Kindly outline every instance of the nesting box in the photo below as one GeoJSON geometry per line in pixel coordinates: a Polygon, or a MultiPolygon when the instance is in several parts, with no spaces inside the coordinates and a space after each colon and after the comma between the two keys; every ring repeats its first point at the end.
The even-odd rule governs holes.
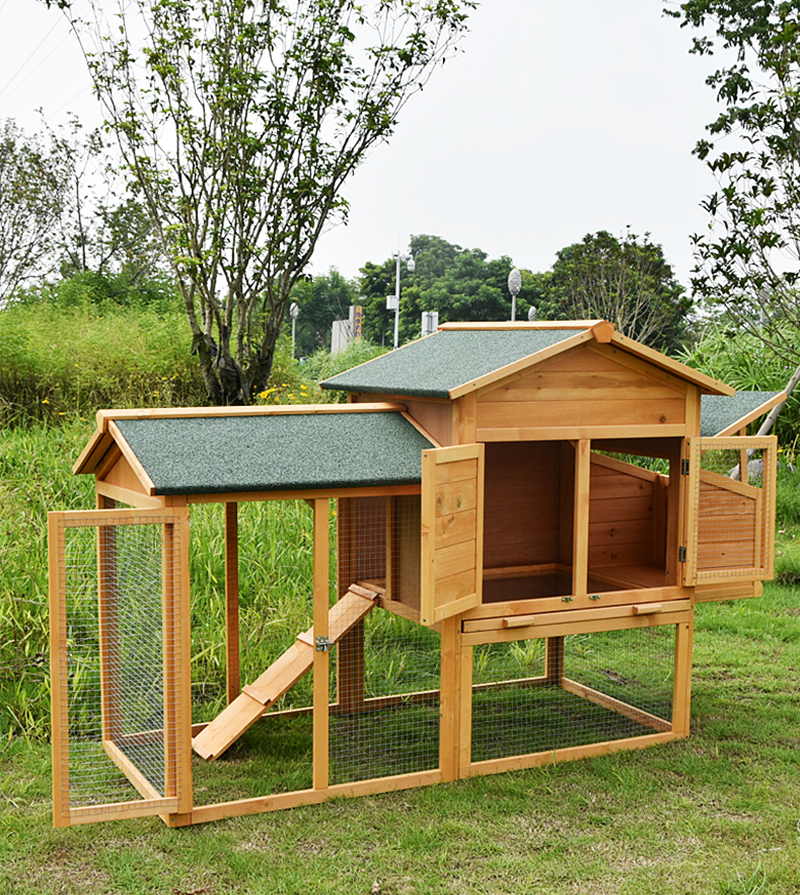
{"type": "Polygon", "coordinates": [[[409,787],[652,744],[688,735],[693,614],[697,602],[755,596],[772,573],[776,439],[744,437],[746,425],[785,397],[781,394],[742,394],[620,334],[605,320],[523,324],[446,324],[437,333],[322,383],[349,394],[345,405],[100,412],[96,431],[74,468],[96,476],[97,510],[50,515],[55,822],[59,825],[153,813],[175,826],[351,795],[409,787]],[[238,507],[245,501],[305,500],[313,537],[307,626],[264,668],[240,685],[238,507]],[[192,723],[189,518],[193,504],[225,504],[227,705],[212,719],[192,723]],[[265,774],[265,791],[237,799],[197,800],[192,781],[210,762],[223,773],[227,752],[250,729],[271,730],[273,755],[295,756],[300,729],[308,742],[306,766],[280,779],[265,774]],[[306,705],[285,709],[282,700],[311,675],[306,705]],[[763,474],[748,479],[748,451],[762,456],[763,474]]]}

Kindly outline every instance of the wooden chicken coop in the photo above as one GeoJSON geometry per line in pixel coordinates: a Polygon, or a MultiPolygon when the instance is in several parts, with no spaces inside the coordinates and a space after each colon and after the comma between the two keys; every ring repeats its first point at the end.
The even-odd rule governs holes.
{"type": "Polygon", "coordinates": [[[745,437],[746,426],[784,398],[784,394],[740,393],[620,334],[606,321],[510,324],[447,324],[434,334],[322,383],[347,393],[349,403],[308,406],[105,411],[73,471],[96,476],[97,509],[49,514],[55,825],[158,814],[171,826],[410,787],[645,746],[688,735],[694,606],[699,602],[757,596],[773,569],[776,439],[745,437]],[[240,509],[262,502],[294,502],[308,515],[308,565],[297,559],[295,577],[307,579],[297,627],[282,641],[278,616],[245,638],[240,630],[240,509]],[[211,503],[224,506],[225,693],[219,712],[198,721],[192,664],[197,628],[209,621],[190,599],[190,514],[211,503]],[[230,755],[253,764],[260,791],[239,792],[223,781],[230,755]],[[241,680],[249,648],[274,640],[273,659],[241,680]],[[748,480],[748,457],[763,459],[763,473],[748,480]]]}

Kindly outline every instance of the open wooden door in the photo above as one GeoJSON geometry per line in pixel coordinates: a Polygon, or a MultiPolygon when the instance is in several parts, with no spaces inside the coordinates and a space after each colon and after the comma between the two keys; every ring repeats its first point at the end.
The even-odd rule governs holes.
{"type": "Polygon", "coordinates": [[[104,510],[49,513],[49,546],[54,824],[58,826],[138,816],[180,814],[191,810],[191,721],[188,560],[189,516],[186,508],[154,510],[104,510]]]}
{"type": "Polygon", "coordinates": [[[483,534],[484,444],[471,444],[423,451],[421,511],[422,542],[421,557],[421,622],[431,626],[446,618],[478,605],[482,599],[483,553],[483,534]]]}
{"type": "Polygon", "coordinates": [[[686,535],[687,546],[684,582],[688,585],[746,580],[761,581],[773,577],[777,440],[773,436],[766,437],[702,438],[691,439],[689,465],[689,496],[686,535]]]}

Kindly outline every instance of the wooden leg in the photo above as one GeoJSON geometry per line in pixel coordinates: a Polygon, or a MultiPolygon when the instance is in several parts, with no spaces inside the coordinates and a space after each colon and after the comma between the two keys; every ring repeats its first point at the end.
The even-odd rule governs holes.
{"type": "Polygon", "coordinates": [[[546,677],[547,683],[560,686],[564,676],[564,636],[546,638],[546,650],[545,657],[546,677]]]}
{"type": "Polygon", "coordinates": [[[459,767],[459,777],[466,772],[471,762],[472,711],[473,647],[467,646],[461,648],[460,701],[459,767]]]}
{"type": "Polygon", "coordinates": [[[460,623],[456,615],[441,621],[441,677],[440,700],[440,767],[443,781],[450,781],[458,779],[459,773],[460,696],[461,678],[460,666],[462,657],[460,623]]]}
{"type": "Polygon", "coordinates": [[[676,626],[676,640],[674,678],[673,713],[673,732],[681,736],[688,736],[690,731],[691,670],[692,663],[693,613],[691,620],[687,622],[681,623],[676,626]]]}

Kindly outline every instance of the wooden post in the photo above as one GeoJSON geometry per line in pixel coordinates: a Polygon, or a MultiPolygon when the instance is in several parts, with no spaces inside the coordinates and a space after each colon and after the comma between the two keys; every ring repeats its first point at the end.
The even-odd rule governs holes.
{"type": "Polygon", "coordinates": [[[59,562],[65,551],[63,539],[62,515],[49,512],[48,517],[49,617],[50,631],[51,727],[53,816],[55,828],[70,826],[68,815],[69,801],[68,656],[64,573],[59,562]]]}
{"type": "Polygon", "coordinates": [[[564,676],[564,636],[546,637],[545,668],[546,679],[548,683],[560,686],[564,676]]]}
{"type": "Polygon", "coordinates": [[[452,781],[458,779],[460,750],[459,736],[460,732],[460,693],[462,678],[460,665],[462,659],[460,621],[459,616],[450,616],[441,621],[441,673],[440,696],[440,768],[443,781],[452,781]]]}
{"type": "MultiPolygon", "coordinates": [[[[313,663],[313,789],[324,789],[328,787],[329,779],[329,651],[315,648],[313,663]]],[[[327,639],[329,632],[329,500],[316,498],[313,502],[313,575],[314,637],[317,644],[322,637],[327,639]]]]}
{"type": "Polygon", "coordinates": [[[240,669],[239,599],[238,536],[238,504],[234,502],[225,502],[225,593],[226,615],[226,667],[227,699],[228,705],[237,698],[241,690],[240,669]]]}
{"type": "MultiPolygon", "coordinates": [[[[180,517],[174,525],[169,526],[172,530],[172,597],[164,621],[172,630],[173,674],[177,690],[176,705],[175,733],[178,807],[176,812],[163,819],[172,827],[188,824],[193,803],[192,752],[192,733],[190,591],[190,511],[188,506],[172,510],[180,517]]],[[[167,718],[165,713],[165,734],[167,726],[167,718]]],[[[167,681],[165,677],[165,693],[167,681]]]]}
{"type": "Polygon", "coordinates": [[[461,672],[460,677],[460,700],[459,765],[459,778],[465,772],[471,762],[472,711],[473,655],[473,646],[467,646],[461,648],[460,659],[461,672]]]}
{"type": "Polygon", "coordinates": [[[676,625],[676,634],[674,678],[673,713],[672,723],[673,732],[681,736],[688,736],[690,731],[691,672],[692,664],[693,618],[693,612],[689,621],[676,625]]]}
{"type": "Polygon", "coordinates": [[[591,468],[590,463],[590,439],[580,439],[575,446],[575,476],[572,565],[573,581],[573,595],[578,596],[586,596],[588,592],[588,551],[589,529],[590,485],[591,468]]]}
{"type": "MultiPolygon", "coordinates": [[[[118,686],[119,676],[119,627],[117,563],[117,536],[116,527],[99,525],[97,529],[98,583],[98,627],[100,679],[101,720],[102,740],[117,741],[120,733],[120,711],[118,686]]],[[[116,501],[97,493],[96,503],[97,509],[115,509],[116,501]]]]}

